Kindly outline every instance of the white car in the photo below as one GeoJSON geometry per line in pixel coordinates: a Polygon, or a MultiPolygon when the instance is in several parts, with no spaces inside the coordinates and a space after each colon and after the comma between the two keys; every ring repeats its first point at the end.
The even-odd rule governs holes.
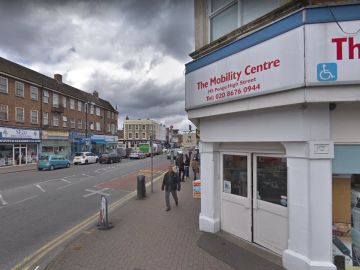
{"type": "Polygon", "coordinates": [[[98,156],[93,153],[89,152],[80,152],[76,153],[73,160],[73,164],[75,165],[80,164],[84,164],[97,163],[99,159],[98,156]]]}

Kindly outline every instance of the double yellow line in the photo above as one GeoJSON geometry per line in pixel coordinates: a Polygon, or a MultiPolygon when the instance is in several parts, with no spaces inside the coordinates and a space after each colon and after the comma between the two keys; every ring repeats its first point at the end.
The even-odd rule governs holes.
{"type": "MultiPolygon", "coordinates": [[[[15,265],[11,270],[29,270],[33,267],[35,267],[36,263],[40,261],[44,256],[70,239],[84,230],[99,219],[99,215],[100,214],[96,213],[59,236],[49,242],[36,251],[31,255],[26,257],[20,262],[15,265]]],[[[109,206],[109,212],[110,212],[121,206],[131,199],[136,196],[137,192],[133,191],[120,199],[109,206]]],[[[154,183],[161,179],[164,173],[154,179],[154,183]]],[[[146,187],[149,187],[151,183],[150,182],[146,184],[146,187]]]]}

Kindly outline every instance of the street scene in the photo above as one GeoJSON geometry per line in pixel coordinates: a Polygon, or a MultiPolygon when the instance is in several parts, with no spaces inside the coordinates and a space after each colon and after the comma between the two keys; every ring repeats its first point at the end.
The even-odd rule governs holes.
{"type": "Polygon", "coordinates": [[[166,270],[170,269],[203,270],[213,269],[236,270],[360,270],[360,89],[360,0],[183,0],[106,0],[50,1],[0,0],[0,270],[166,270]]]}

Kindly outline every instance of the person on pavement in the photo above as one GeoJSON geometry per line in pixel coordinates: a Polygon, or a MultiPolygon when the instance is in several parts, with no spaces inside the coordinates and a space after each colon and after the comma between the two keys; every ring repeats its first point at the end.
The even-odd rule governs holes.
{"type": "Polygon", "coordinates": [[[178,202],[177,191],[180,191],[181,187],[181,186],[178,175],[173,171],[173,169],[172,165],[168,165],[168,170],[165,174],[163,180],[161,188],[163,192],[165,190],[166,211],[169,211],[171,209],[170,204],[170,193],[171,193],[175,202],[176,206],[178,206],[178,202]]]}
{"type": "Polygon", "coordinates": [[[180,182],[184,182],[184,163],[183,154],[179,154],[177,158],[177,163],[178,169],[179,179],[182,181],[180,182]]]}
{"type": "Polygon", "coordinates": [[[194,176],[194,180],[196,180],[197,176],[197,174],[201,173],[200,172],[200,170],[199,165],[200,167],[199,161],[196,156],[195,154],[193,161],[192,159],[191,165],[193,172],[194,176]]]}
{"type": "Polygon", "coordinates": [[[189,173],[190,159],[188,155],[186,153],[185,157],[184,166],[184,173],[186,178],[189,178],[189,173]]]}

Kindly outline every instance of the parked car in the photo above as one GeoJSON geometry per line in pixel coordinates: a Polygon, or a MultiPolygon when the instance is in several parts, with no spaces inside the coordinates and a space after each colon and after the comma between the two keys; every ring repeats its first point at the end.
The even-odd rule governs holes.
{"type": "Polygon", "coordinates": [[[116,153],[102,153],[99,159],[99,161],[101,164],[104,163],[108,163],[113,164],[111,163],[121,162],[121,156],[116,153]]]}
{"type": "Polygon", "coordinates": [[[130,153],[129,158],[132,159],[140,159],[145,158],[145,154],[139,150],[134,150],[130,153]]]}
{"type": "Polygon", "coordinates": [[[78,152],[77,154],[76,152],[73,160],[73,164],[75,165],[80,164],[84,164],[97,163],[99,160],[98,156],[93,153],[89,152],[78,152]]]}
{"type": "Polygon", "coordinates": [[[70,166],[70,161],[66,158],[64,156],[52,154],[45,154],[40,156],[37,166],[39,171],[40,170],[46,169],[50,170],[54,170],[56,168],[69,168],[70,166]]]}

